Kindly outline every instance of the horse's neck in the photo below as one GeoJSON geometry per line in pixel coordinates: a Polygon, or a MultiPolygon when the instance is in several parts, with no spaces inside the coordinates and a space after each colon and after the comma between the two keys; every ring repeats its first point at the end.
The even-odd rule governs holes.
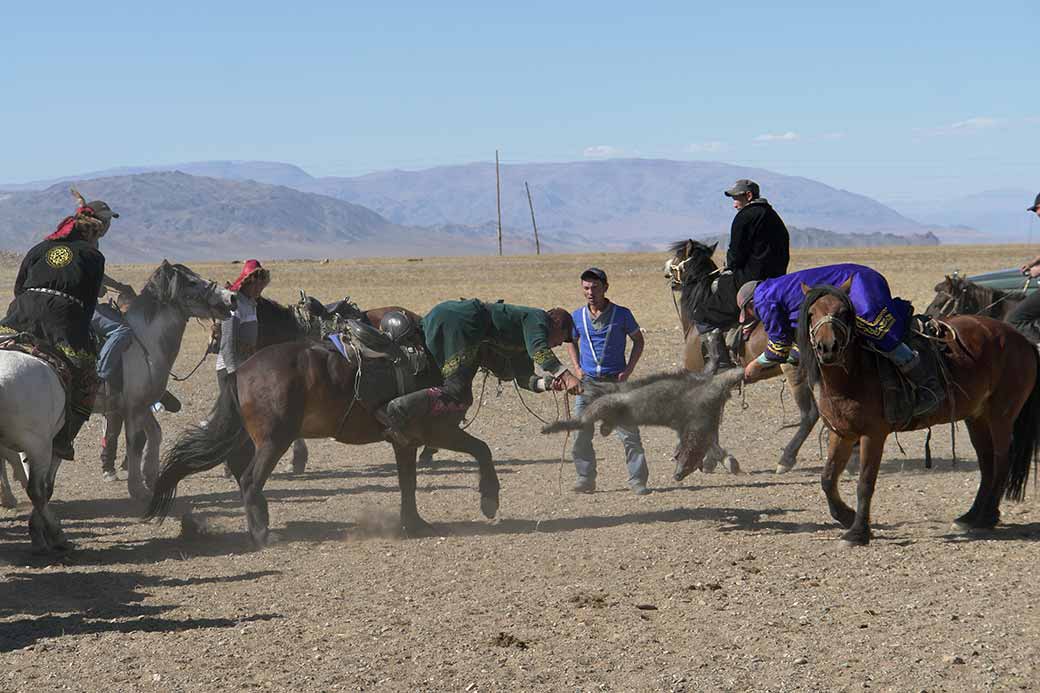
{"type": "Polygon", "coordinates": [[[138,318],[132,312],[127,316],[127,320],[134,332],[136,339],[144,346],[151,366],[161,368],[167,372],[176,360],[187,324],[187,319],[181,311],[169,305],[161,305],[149,322],[138,318]]]}

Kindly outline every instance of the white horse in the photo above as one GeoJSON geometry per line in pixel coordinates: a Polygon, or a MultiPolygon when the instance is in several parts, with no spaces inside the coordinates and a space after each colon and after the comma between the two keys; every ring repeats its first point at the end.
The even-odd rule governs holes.
{"type": "Polygon", "coordinates": [[[151,407],[166,391],[171,369],[177,357],[189,318],[223,319],[228,317],[235,304],[235,294],[203,279],[185,266],[164,261],[151,276],[138,296],[132,302],[126,314],[126,321],[135,335],[131,345],[123,355],[123,391],[120,405],[124,416],[129,494],[136,499],[148,499],[151,494],[150,487],[158,473],[162,432],[151,407]]]}
{"type": "MultiPolygon", "coordinates": [[[[164,262],[153,274],[128,313],[128,320],[135,333],[134,345],[124,354],[124,401],[128,438],[134,442],[129,476],[131,495],[144,498],[150,495],[144,483],[141,455],[147,437],[148,446],[154,445],[154,463],[149,471],[152,479],[158,471],[158,447],[161,442],[161,432],[149,406],[165,391],[170,367],[175,359],[189,317],[226,318],[234,306],[234,294],[202,279],[188,268],[164,262]]],[[[53,455],[52,440],[65,423],[66,393],[55,371],[44,361],[19,351],[0,351],[0,459],[6,459],[18,471],[19,452],[29,473],[24,486],[34,507],[29,522],[29,532],[35,552],[65,551],[70,547],[57,518],[48,507],[61,460],[53,455]]]]}

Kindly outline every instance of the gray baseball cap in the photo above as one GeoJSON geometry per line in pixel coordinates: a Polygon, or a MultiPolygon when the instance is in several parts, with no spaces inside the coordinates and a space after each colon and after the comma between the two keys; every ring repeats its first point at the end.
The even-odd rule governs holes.
{"type": "Polygon", "coordinates": [[[1040,208],[1040,194],[1038,194],[1035,199],[1033,206],[1027,208],[1027,211],[1032,212],[1036,212],[1037,209],[1040,208]]]}
{"type": "Polygon", "coordinates": [[[753,198],[758,198],[760,194],[760,189],[757,183],[749,179],[738,179],[732,188],[724,192],[725,196],[732,198],[750,192],[752,193],[753,198]]]}

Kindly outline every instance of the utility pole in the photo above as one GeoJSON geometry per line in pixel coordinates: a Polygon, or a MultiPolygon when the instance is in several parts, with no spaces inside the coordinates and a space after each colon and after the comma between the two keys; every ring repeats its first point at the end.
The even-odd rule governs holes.
{"type": "Polygon", "coordinates": [[[498,233],[498,240],[499,256],[503,256],[502,228],[501,215],[500,175],[499,174],[499,153],[496,148],[496,199],[497,203],[498,233]]]}
{"type": "Polygon", "coordinates": [[[536,255],[540,255],[540,246],[532,199],[528,183],[525,180],[525,188],[527,192],[529,204],[536,247],[536,255]]]}

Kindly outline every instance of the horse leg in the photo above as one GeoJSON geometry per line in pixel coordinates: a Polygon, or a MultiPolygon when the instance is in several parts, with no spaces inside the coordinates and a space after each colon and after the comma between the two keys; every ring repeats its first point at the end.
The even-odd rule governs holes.
{"type": "Polygon", "coordinates": [[[146,435],[140,424],[137,412],[128,410],[124,422],[126,433],[126,453],[128,468],[128,490],[130,497],[139,500],[147,500],[149,492],[143,476],[143,453],[146,441],[146,435]]]}
{"type": "Polygon", "coordinates": [[[293,442],[292,449],[293,453],[291,462],[293,474],[302,474],[306,471],[306,467],[309,456],[309,451],[304,439],[298,439],[293,442]]]}
{"type": "Polygon", "coordinates": [[[140,421],[142,429],[145,433],[145,445],[142,456],[142,477],[148,489],[154,488],[155,482],[158,476],[160,463],[160,452],[162,440],[162,430],[151,408],[146,407],[140,421]]]}
{"type": "Polygon", "coordinates": [[[402,447],[395,444],[394,448],[401,499],[400,518],[402,531],[405,536],[429,536],[433,534],[433,527],[420,517],[417,509],[416,498],[417,475],[416,470],[416,457],[417,449],[413,447],[402,447]]]}
{"type": "Polygon", "coordinates": [[[804,380],[800,377],[798,369],[785,364],[782,368],[789,387],[800,412],[800,419],[798,429],[785,448],[776,469],[776,474],[782,474],[791,470],[797,462],[797,454],[819,419],[819,414],[812,391],[804,380]]]}
{"type": "Polygon", "coordinates": [[[855,512],[841,499],[838,484],[843,470],[848,461],[855,440],[843,438],[836,433],[832,431],[828,443],[828,457],[821,478],[821,485],[827,500],[831,516],[845,528],[851,527],[855,517],[855,512]]]}
{"type": "Polygon", "coordinates": [[[852,525],[842,538],[848,545],[865,545],[869,543],[871,537],[870,526],[870,509],[881,461],[883,454],[886,435],[864,435],[860,441],[860,473],[857,485],[857,510],[852,525]]]}
{"type": "Polygon", "coordinates": [[[969,530],[977,527],[980,514],[993,490],[994,476],[994,443],[988,422],[980,419],[967,419],[966,424],[970,439],[977,455],[980,472],[980,483],[973,503],[968,511],[954,521],[955,527],[964,530],[969,530]]]}
{"type": "Polygon", "coordinates": [[[269,521],[268,504],[263,493],[263,487],[278,462],[291,445],[292,438],[281,440],[271,438],[262,442],[257,448],[251,462],[238,479],[247,519],[247,525],[256,548],[260,549],[265,548],[273,538],[269,531],[269,521]]]}
{"type": "Polygon", "coordinates": [[[65,537],[58,520],[49,507],[49,502],[53,493],[56,475],[61,461],[52,454],[50,440],[35,445],[33,450],[29,452],[29,474],[27,492],[34,508],[29,520],[29,532],[35,553],[44,553],[67,550],[72,547],[65,537]]]}
{"type": "Polygon", "coordinates": [[[0,458],[0,506],[8,509],[17,507],[17,500],[12,491],[7,471],[7,463],[11,463],[13,469],[15,462],[9,457],[7,452],[4,452],[0,458]]]}
{"type": "MultiPolygon", "coordinates": [[[[986,494],[980,501],[979,511],[972,525],[973,529],[990,529],[996,526],[1001,518],[999,508],[1010,470],[1010,458],[1013,423],[1010,419],[997,416],[990,416],[988,422],[991,444],[991,467],[990,482],[986,494]]],[[[982,487],[980,482],[980,492],[982,487]]]]}
{"type": "Polygon", "coordinates": [[[426,444],[423,448],[418,458],[418,462],[424,465],[432,464],[434,456],[438,450],[426,444]]]}
{"type": "Polygon", "coordinates": [[[485,517],[492,519],[496,516],[499,505],[499,494],[500,486],[490,449],[487,444],[453,424],[450,428],[443,425],[433,427],[429,436],[424,442],[439,448],[468,454],[475,458],[478,464],[479,478],[479,489],[481,497],[481,510],[485,517]]]}

